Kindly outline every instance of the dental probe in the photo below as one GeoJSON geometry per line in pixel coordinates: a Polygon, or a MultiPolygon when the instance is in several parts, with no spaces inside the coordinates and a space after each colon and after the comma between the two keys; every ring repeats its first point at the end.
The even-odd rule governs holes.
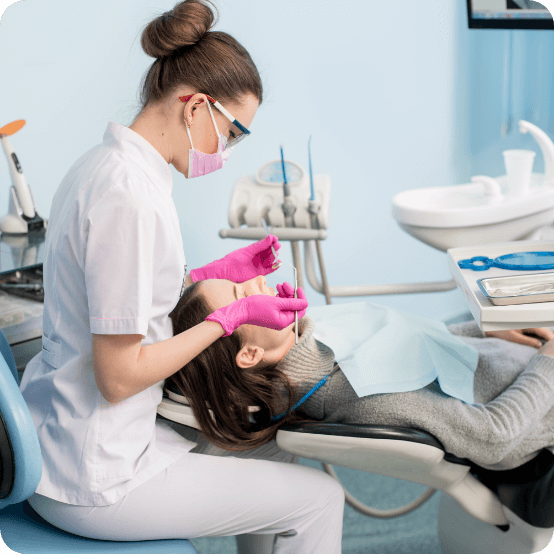
{"type": "MultiPolygon", "coordinates": [[[[299,312],[295,311],[295,344],[299,343],[298,342],[298,313],[299,312]]],[[[295,291],[294,298],[297,298],[297,290],[298,286],[297,281],[297,272],[296,268],[290,264],[287,264],[294,268],[295,274],[295,291]]],[[[262,218],[262,224],[268,236],[269,234],[269,230],[266,222],[264,218],[262,218]]],[[[277,269],[283,264],[275,262],[272,267],[273,269],[277,269]]],[[[277,261],[277,256],[273,246],[271,246],[273,254],[277,261]]]]}
{"type": "MultiPolygon", "coordinates": [[[[299,312],[295,311],[295,345],[298,344],[298,313],[299,312]]],[[[295,273],[295,292],[294,297],[296,300],[297,296],[297,290],[298,286],[297,281],[297,272],[296,267],[293,266],[295,273]]]]}

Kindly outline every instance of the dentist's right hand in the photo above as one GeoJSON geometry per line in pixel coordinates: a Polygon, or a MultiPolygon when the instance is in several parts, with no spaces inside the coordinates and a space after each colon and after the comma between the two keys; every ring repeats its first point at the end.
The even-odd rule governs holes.
{"type": "Polygon", "coordinates": [[[283,298],[260,294],[252,295],[238,300],[215,311],[206,318],[206,320],[218,322],[226,332],[223,336],[229,336],[241,325],[246,324],[255,325],[276,330],[281,330],[294,322],[295,316],[295,311],[298,311],[298,318],[304,317],[308,303],[301,288],[298,288],[298,298],[283,298]]]}

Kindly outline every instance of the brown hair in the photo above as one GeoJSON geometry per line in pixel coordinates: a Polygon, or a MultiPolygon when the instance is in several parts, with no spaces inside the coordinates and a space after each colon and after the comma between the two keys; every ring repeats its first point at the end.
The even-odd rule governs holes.
{"type": "Polygon", "coordinates": [[[177,88],[185,85],[200,93],[208,94],[222,103],[226,102],[241,103],[241,96],[251,92],[261,105],[263,93],[262,83],[257,69],[248,52],[228,33],[208,31],[215,25],[216,19],[210,6],[214,6],[217,15],[217,9],[210,0],[185,0],[149,23],[142,32],[141,45],[146,54],[156,59],[143,79],[140,101],[143,109],[150,103],[155,103],[165,98],[177,88]]]}
{"type": "MultiPolygon", "coordinates": [[[[288,412],[297,399],[297,394],[284,373],[274,364],[261,364],[249,369],[240,368],[236,363],[236,357],[242,346],[240,332],[236,331],[230,335],[218,339],[177,372],[168,378],[167,382],[175,385],[188,400],[203,433],[210,442],[229,450],[244,450],[263,445],[274,438],[280,425],[286,422],[298,421],[307,418],[293,413],[275,422],[270,421],[271,416],[288,412]],[[258,406],[261,410],[249,413],[248,406],[258,406]]],[[[201,323],[212,312],[199,290],[199,281],[186,288],[177,305],[169,315],[173,324],[173,334],[176,335],[201,323]]]]}

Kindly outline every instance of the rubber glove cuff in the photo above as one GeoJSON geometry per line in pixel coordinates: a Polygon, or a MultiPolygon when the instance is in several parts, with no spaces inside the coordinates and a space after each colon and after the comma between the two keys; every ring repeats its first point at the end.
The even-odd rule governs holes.
{"type": "Polygon", "coordinates": [[[220,310],[216,310],[216,311],[209,315],[206,319],[207,321],[211,321],[219,323],[226,333],[221,336],[224,337],[229,336],[235,331],[236,327],[226,316],[224,311],[220,310]]]}

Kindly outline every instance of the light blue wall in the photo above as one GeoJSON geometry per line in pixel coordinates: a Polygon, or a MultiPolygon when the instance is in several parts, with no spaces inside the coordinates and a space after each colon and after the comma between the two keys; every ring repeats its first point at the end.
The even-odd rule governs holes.
{"type": "MultiPolygon", "coordinates": [[[[445,254],[424,245],[401,231],[390,215],[391,197],[398,192],[411,188],[455,184],[486,168],[491,154],[501,152],[496,116],[490,113],[488,94],[502,85],[491,69],[502,56],[505,31],[468,31],[463,0],[385,1],[363,0],[281,0],[277,2],[254,0],[218,0],[221,16],[217,29],[230,32],[249,50],[262,75],[266,98],[252,125],[252,137],[236,148],[224,170],[190,182],[174,171],[174,199],[179,215],[188,267],[198,267],[248,243],[243,241],[219,239],[218,230],[228,226],[227,211],[233,185],[241,175],[254,173],[262,164],[278,157],[281,142],[287,158],[307,167],[307,140],[311,133],[314,172],[332,176],[332,206],[329,239],[322,244],[331,285],[395,283],[450,279],[445,254]],[[490,58],[483,68],[476,58],[489,48],[490,58]],[[478,148],[471,146],[482,128],[488,131],[478,148]],[[488,80],[478,81],[483,70],[488,80]]],[[[140,48],[140,30],[152,17],[174,6],[173,0],[21,0],[7,9],[0,23],[0,125],[22,118],[28,120],[25,128],[12,138],[41,215],[48,217],[54,192],[74,160],[100,141],[109,120],[129,125],[136,114],[138,83],[151,62],[140,48]]],[[[374,297],[374,301],[443,320],[466,310],[459,291],[435,294],[374,297]]],[[[7,212],[9,179],[6,162],[0,162],[0,178],[4,192],[0,194],[0,213],[7,212]]],[[[269,286],[292,278],[290,268],[268,278],[269,286]]],[[[306,290],[311,305],[324,305],[324,298],[307,285],[306,290]]],[[[293,261],[288,244],[283,249],[284,261],[293,261]]]]}
{"type": "Polygon", "coordinates": [[[537,125],[554,138],[554,34],[547,30],[470,30],[466,28],[462,30],[457,51],[457,65],[461,75],[466,75],[466,82],[462,94],[466,101],[465,109],[457,113],[457,128],[464,130],[464,141],[457,144],[456,157],[461,163],[457,165],[458,170],[466,171],[462,179],[470,175],[482,174],[494,176],[504,174],[503,150],[515,148],[534,150],[537,154],[533,171],[541,173],[544,169],[544,162],[540,148],[529,134],[523,135],[519,133],[517,123],[521,118],[537,125]],[[506,135],[501,132],[503,124],[509,124],[506,135]]]}

